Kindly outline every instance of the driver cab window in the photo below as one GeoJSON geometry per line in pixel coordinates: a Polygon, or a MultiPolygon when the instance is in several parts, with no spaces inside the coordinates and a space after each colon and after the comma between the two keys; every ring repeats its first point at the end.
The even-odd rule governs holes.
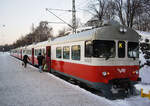
{"type": "Polygon", "coordinates": [[[95,57],[109,59],[110,58],[114,58],[116,54],[115,49],[115,42],[114,41],[100,40],[94,40],[93,43],[93,56],[95,57]]]}

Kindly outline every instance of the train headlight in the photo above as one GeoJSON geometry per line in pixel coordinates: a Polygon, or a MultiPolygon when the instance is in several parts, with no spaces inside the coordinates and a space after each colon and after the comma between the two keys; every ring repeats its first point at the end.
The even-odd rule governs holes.
{"type": "Polygon", "coordinates": [[[102,75],[105,76],[107,75],[107,72],[102,72],[102,75]]]}
{"type": "Polygon", "coordinates": [[[123,28],[121,26],[119,31],[122,32],[123,32],[123,28]]]}
{"type": "Polygon", "coordinates": [[[127,29],[123,27],[120,27],[119,31],[122,33],[128,32],[127,31],[127,29]]]}
{"type": "Polygon", "coordinates": [[[135,73],[138,74],[139,74],[139,71],[137,69],[135,73]]]}
{"type": "Polygon", "coordinates": [[[137,74],[138,76],[139,72],[137,69],[136,71],[131,72],[134,74],[137,74]]]}
{"type": "Polygon", "coordinates": [[[127,29],[125,28],[122,30],[125,32],[127,32],[127,29]]]}
{"type": "Polygon", "coordinates": [[[102,72],[102,75],[105,76],[109,75],[111,73],[107,72],[102,72]]]}

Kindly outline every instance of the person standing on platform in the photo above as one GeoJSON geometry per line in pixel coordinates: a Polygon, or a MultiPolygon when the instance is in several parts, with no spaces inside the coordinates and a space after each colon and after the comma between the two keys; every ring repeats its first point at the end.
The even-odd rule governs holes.
{"type": "Polygon", "coordinates": [[[42,62],[43,64],[43,59],[46,58],[42,55],[41,54],[40,52],[37,58],[38,62],[39,70],[40,74],[42,71],[43,65],[42,62]]]}
{"type": "Polygon", "coordinates": [[[25,69],[27,66],[28,60],[30,60],[30,57],[29,59],[28,55],[25,54],[23,57],[23,61],[22,66],[23,64],[25,69]]]}

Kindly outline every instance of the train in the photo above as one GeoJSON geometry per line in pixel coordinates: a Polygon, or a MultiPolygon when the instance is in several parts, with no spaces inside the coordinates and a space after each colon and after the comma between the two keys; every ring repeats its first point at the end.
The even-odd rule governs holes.
{"type": "Polygon", "coordinates": [[[131,28],[118,24],[114,24],[112,25],[108,25],[101,27],[92,29],[74,34],[70,34],[66,36],[60,37],[54,39],[50,39],[46,41],[38,43],[35,43],[31,45],[18,48],[11,50],[11,55],[17,58],[22,60],[23,55],[27,54],[30,59],[29,63],[36,66],[38,63],[37,59],[38,53],[46,53],[46,63],[48,67],[48,72],[53,73],[57,73],[84,84],[88,87],[93,89],[103,94],[103,96],[110,99],[115,97],[119,95],[134,95],[136,91],[134,85],[138,83],[141,79],[139,76],[139,35],[136,31],[131,28]]]}

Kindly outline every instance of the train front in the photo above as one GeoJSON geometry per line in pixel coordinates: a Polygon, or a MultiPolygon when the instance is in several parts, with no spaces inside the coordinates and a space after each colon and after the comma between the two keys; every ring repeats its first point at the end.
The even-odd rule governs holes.
{"type": "Polygon", "coordinates": [[[98,89],[102,89],[101,90],[106,98],[107,96],[108,98],[118,96],[127,96],[136,94],[136,91],[134,86],[139,80],[140,82],[139,73],[139,36],[133,29],[120,25],[116,25],[112,26],[107,26],[96,30],[95,36],[94,37],[94,41],[87,43],[92,45],[92,54],[93,58],[92,63],[96,66],[95,68],[99,74],[95,75],[100,79],[98,79],[100,83],[95,84],[98,89]]]}

